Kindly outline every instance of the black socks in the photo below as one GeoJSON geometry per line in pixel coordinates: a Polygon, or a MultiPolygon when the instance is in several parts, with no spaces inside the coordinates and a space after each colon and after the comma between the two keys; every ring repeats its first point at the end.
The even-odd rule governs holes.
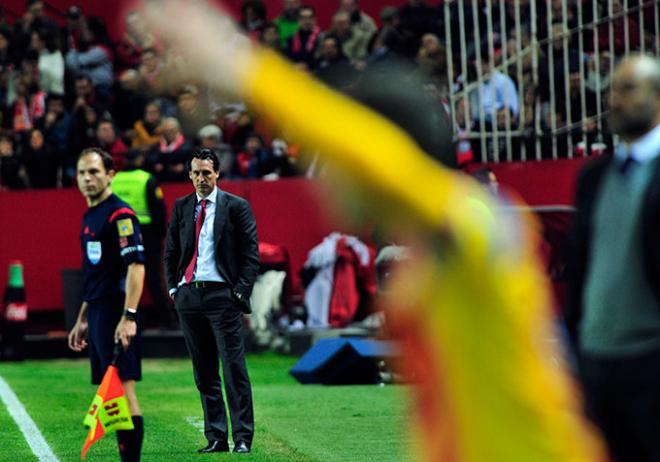
{"type": "Polygon", "coordinates": [[[144,433],[143,420],[142,416],[132,416],[132,420],[134,425],[134,430],[120,430],[116,432],[120,456],[122,462],[139,462],[144,433]]]}

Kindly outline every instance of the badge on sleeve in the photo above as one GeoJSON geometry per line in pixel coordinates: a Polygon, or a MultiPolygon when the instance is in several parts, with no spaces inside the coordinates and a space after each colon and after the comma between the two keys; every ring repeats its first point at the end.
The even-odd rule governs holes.
{"type": "Polygon", "coordinates": [[[122,219],[117,221],[118,232],[120,237],[130,236],[134,234],[134,231],[132,222],[130,218],[126,218],[128,219],[122,219]]]}
{"type": "Polygon", "coordinates": [[[97,241],[87,241],[87,257],[90,262],[94,265],[98,264],[101,259],[102,253],[102,249],[101,242],[97,241]]]}

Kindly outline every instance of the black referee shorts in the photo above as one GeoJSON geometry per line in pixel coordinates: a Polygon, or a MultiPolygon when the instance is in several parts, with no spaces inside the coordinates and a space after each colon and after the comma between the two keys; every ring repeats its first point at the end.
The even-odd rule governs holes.
{"type": "MultiPolygon", "coordinates": [[[[91,371],[92,384],[100,384],[105,373],[112,360],[114,348],[114,333],[117,325],[123,313],[124,293],[118,293],[117,295],[89,302],[87,317],[88,321],[88,343],[91,371]]],[[[123,380],[141,380],[141,332],[142,328],[140,314],[138,310],[137,327],[137,335],[133,338],[127,351],[123,351],[117,363],[119,377],[123,380]]]]}

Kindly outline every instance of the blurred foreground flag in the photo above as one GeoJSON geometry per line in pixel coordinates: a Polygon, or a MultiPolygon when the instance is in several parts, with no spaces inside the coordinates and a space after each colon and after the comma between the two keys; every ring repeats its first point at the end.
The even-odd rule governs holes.
{"type": "Polygon", "coordinates": [[[89,409],[83,421],[84,425],[90,428],[89,432],[85,441],[81,456],[84,459],[89,448],[107,433],[119,430],[131,430],[134,428],[127,400],[115,366],[111,365],[108,368],[89,409]]]}

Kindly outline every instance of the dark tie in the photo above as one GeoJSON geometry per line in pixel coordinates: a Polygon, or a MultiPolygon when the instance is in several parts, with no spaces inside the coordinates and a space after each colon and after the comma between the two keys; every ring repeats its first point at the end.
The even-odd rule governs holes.
{"type": "Polygon", "coordinates": [[[190,283],[192,280],[195,267],[198,255],[199,245],[199,240],[201,229],[203,225],[205,219],[206,211],[206,199],[202,199],[200,202],[201,208],[196,220],[195,237],[195,251],[191,261],[185,271],[184,275],[186,283],[190,283]]]}
{"type": "Polygon", "coordinates": [[[619,165],[619,169],[620,171],[624,176],[628,174],[638,163],[638,161],[634,159],[631,155],[628,155],[623,162],[619,165]]]}

